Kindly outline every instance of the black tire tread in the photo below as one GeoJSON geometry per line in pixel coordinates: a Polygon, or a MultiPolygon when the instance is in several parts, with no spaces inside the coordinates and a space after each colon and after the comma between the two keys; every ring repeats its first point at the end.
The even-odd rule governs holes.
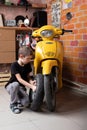
{"type": "Polygon", "coordinates": [[[44,82],[43,75],[42,74],[38,74],[36,75],[37,87],[36,94],[34,99],[32,103],[31,102],[31,106],[30,109],[34,111],[39,111],[40,108],[43,102],[44,94],[44,82]]]}

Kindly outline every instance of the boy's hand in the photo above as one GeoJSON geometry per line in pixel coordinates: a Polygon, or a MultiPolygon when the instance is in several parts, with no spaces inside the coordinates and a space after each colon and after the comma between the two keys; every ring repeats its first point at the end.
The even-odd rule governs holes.
{"type": "Polygon", "coordinates": [[[29,83],[36,86],[36,80],[32,80],[28,81],[31,82],[29,83]]]}
{"type": "Polygon", "coordinates": [[[36,90],[36,86],[33,86],[32,89],[34,93],[36,90]]]}
{"type": "Polygon", "coordinates": [[[32,88],[33,92],[36,91],[36,80],[32,80],[28,81],[31,82],[29,83],[33,85],[32,88]]]}

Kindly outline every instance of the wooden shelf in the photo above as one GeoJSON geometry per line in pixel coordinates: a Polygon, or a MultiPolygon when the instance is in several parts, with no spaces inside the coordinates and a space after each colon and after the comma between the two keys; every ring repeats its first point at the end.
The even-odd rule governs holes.
{"type": "MultiPolygon", "coordinates": [[[[32,4],[27,6],[29,7],[27,8],[34,8],[39,9],[43,9],[47,8],[47,5],[45,4],[32,4]]],[[[11,7],[15,8],[16,7],[21,8],[25,8],[25,6],[19,5],[12,5],[0,4],[0,6],[11,7]]]]}
{"type": "Polygon", "coordinates": [[[47,8],[47,5],[45,4],[32,4],[32,8],[47,8]]]}
{"type": "Polygon", "coordinates": [[[36,29],[35,28],[29,27],[0,27],[0,44],[1,42],[0,47],[0,63],[3,64],[11,63],[15,61],[16,60],[18,56],[17,51],[19,47],[19,43],[16,38],[17,38],[17,35],[24,34],[25,35],[27,33],[32,34],[32,31],[36,29]]]}
{"type": "Polygon", "coordinates": [[[4,27],[0,27],[0,29],[4,29],[9,30],[7,29],[12,30],[17,30],[22,31],[22,30],[26,31],[30,30],[28,31],[32,31],[38,29],[38,28],[26,27],[12,27],[2,26],[4,27]]]}

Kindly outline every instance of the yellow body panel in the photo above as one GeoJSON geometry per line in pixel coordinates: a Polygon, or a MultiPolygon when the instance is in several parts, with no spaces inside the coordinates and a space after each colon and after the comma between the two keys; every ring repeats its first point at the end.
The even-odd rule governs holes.
{"type": "Polygon", "coordinates": [[[42,69],[42,71],[43,75],[47,75],[50,74],[53,66],[58,66],[58,62],[55,60],[47,60],[43,61],[41,65],[42,69]]]}
{"type": "MultiPolygon", "coordinates": [[[[49,41],[49,42],[52,42],[52,44],[48,44],[45,42],[48,42],[48,41],[43,41],[39,42],[36,46],[36,50],[37,50],[35,53],[35,58],[34,62],[35,74],[37,73],[37,69],[40,64],[45,60],[49,60],[49,62],[51,58],[51,60],[55,60],[55,63],[57,60],[60,64],[61,62],[61,66],[63,62],[63,48],[61,43],[54,41],[49,41]]],[[[54,62],[53,63],[52,61],[51,66],[54,66],[54,62]]],[[[47,63],[47,69],[48,67],[48,61],[47,63]]],[[[50,70],[49,68],[49,72],[50,74],[50,70]]]]}

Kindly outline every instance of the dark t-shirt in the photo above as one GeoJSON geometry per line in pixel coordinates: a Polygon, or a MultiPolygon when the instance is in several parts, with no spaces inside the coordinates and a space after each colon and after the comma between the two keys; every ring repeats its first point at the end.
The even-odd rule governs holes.
{"type": "MultiPolygon", "coordinates": [[[[10,83],[17,81],[18,83],[18,81],[15,75],[18,74],[20,74],[23,80],[24,79],[26,81],[28,81],[28,76],[27,78],[28,75],[32,70],[30,63],[26,64],[27,65],[21,66],[17,63],[19,62],[14,62],[13,64],[12,62],[11,69],[11,77],[8,82],[5,86],[5,87],[10,83]]],[[[23,86],[20,82],[19,84],[23,86]]]]}

